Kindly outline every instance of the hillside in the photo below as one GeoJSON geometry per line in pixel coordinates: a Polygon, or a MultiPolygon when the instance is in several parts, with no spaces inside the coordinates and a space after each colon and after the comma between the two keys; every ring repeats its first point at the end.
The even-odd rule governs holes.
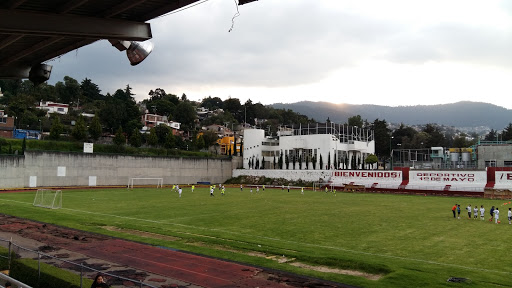
{"type": "Polygon", "coordinates": [[[339,123],[345,123],[350,116],[361,115],[362,118],[372,122],[376,119],[385,120],[389,123],[403,123],[407,125],[412,125],[434,123],[441,125],[460,127],[473,127],[486,126],[496,130],[500,130],[506,127],[512,120],[512,110],[507,109],[493,104],[465,101],[450,104],[430,105],[402,106],[394,107],[373,105],[334,104],[326,102],[301,101],[301,102],[287,104],[281,103],[272,104],[271,107],[289,109],[315,119],[320,122],[324,121],[329,117],[331,121],[339,123]]]}

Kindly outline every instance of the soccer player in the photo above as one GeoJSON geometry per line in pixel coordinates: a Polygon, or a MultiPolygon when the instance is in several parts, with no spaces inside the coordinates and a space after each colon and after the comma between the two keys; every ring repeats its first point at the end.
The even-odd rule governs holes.
{"type": "Polygon", "coordinates": [[[491,219],[490,217],[489,221],[491,222],[494,216],[495,207],[493,205],[490,210],[491,219]]]}
{"type": "Polygon", "coordinates": [[[214,196],[214,189],[211,185],[210,188],[210,196],[214,196]]]}
{"type": "Polygon", "coordinates": [[[456,218],[456,214],[457,204],[455,204],[452,208],[453,217],[456,218]]]}
{"type": "Polygon", "coordinates": [[[175,191],[176,186],[174,184],[172,187],[172,191],[175,191]]]}
{"type": "Polygon", "coordinates": [[[461,210],[460,205],[459,203],[457,206],[457,214],[459,220],[460,218],[460,214],[461,210]]]}
{"type": "Polygon", "coordinates": [[[483,205],[481,205],[480,212],[481,221],[482,220],[484,220],[485,216],[484,217],[485,213],[485,209],[483,205]]]}
{"type": "Polygon", "coordinates": [[[180,188],[178,189],[179,197],[180,198],[181,198],[182,190],[182,188],[180,188]]]}
{"type": "Polygon", "coordinates": [[[259,193],[259,186],[257,186],[256,191],[256,193],[259,193]]]}
{"type": "Polygon", "coordinates": [[[304,192],[304,187],[301,187],[301,193],[303,196],[304,192]]]}
{"type": "Polygon", "coordinates": [[[478,218],[478,206],[476,205],[475,204],[474,209],[473,218],[476,219],[478,218]]]}
{"type": "Polygon", "coordinates": [[[494,213],[495,223],[498,224],[499,220],[499,210],[497,206],[494,211],[494,213]]]}
{"type": "Polygon", "coordinates": [[[282,185],[282,191],[284,191],[284,185],[282,185]]]}
{"type": "Polygon", "coordinates": [[[252,187],[250,187],[250,192],[252,195],[253,192],[252,187]]]}
{"type": "Polygon", "coordinates": [[[471,205],[469,204],[466,209],[467,209],[468,213],[469,220],[470,218],[471,220],[471,216],[472,210],[471,205]]]}
{"type": "Polygon", "coordinates": [[[225,192],[225,186],[222,186],[221,191],[221,195],[224,196],[225,192]]]}
{"type": "Polygon", "coordinates": [[[290,186],[289,184],[287,188],[288,192],[290,192],[290,186]]]}
{"type": "Polygon", "coordinates": [[[512,208],[509,208],[508,214],[508,218],[509,224],[512,224],[512,208]]]}
{"type": "Polygon", "coordinates": [[[262,191],[265,191],[265,185],[262,185],[262,191]]]}
{"type": "Polygon", "coordinates": [[[240,187],[241,193],[243,190],[243,185],[241,183],[240,187]]]}
{"type": "Polygon", "coordinates": [[[193,184],[191,187],[191,192],[194,192],[195,187],[193,184]]]}
{"type": "Polygon", "coordinates": [[[328,187],[326,185],[325,187],[325,193],[329,192],[328,191],[328,187]]]}

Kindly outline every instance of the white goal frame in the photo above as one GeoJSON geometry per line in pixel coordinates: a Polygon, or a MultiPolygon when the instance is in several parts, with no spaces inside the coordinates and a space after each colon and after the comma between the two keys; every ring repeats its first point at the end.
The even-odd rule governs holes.
{"type": "MultiPolygon", "coordinates": [[[[328,190],[332,192],[333,190],[334,192],[334,183],[328,182],[314,182],[313,185],[313,191],[321,190],[319,189],[324,186],[328,186],[329,187],[328,190]]],[[[323,192],[323,190],[320,191],[323,192]]]]}
{"type": "Polygon", "coordinates": [[[150,178],[140,177],[136,177],[134,178],[129,178],[127,189],[133,189],[134,185],[134,180],[157,180],[156,188],[162,188],[163,186],[163,178],[150,178]]]}
{"type": "Polygon", "coordinates": [[[46,208],[53,209],[57,209],[62,208],[62,191],[60,190],[44,189],[38,189],[35,196],[33,204],[33,206],[46,208]]]}

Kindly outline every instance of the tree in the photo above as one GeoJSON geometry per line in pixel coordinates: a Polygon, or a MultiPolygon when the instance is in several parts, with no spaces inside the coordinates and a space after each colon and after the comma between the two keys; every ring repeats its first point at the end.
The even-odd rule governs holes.
{"type": "Polygon", "coordinates": [[[276,158],[274,154],[273,161],[273,165],[272,169],[276,169],[276,165],[277,167],[276,163],[277,164],[276,162],[276,158]]]}
{"type": "Polygon", "coordinates": [[[334,156],[334,169],[337,170],[338,168],[337,154],[337,150],[336,152],[333,156],[334,156]]]}
{"type": "Polygon", "coordinates": [[[237,141],[236,132],[234,132],[234,141],[233,146],[234,148],[233,151],[234,149],[233,154],[235,156],[237,156],[237,141]]]}
{"type": "Polygon", "coordinates": [[[507,127],[505,128],[504,129],[501,134],[501,140],[503,141],[507,141],[512,140],[512,123],[509,123],[507,127]]]}
{"type": "Polygon", "coordinates": [[[365,163],[371,165],[373,169],[373,165],[378,162],[378,158],[377,156],[373,154],[370,154],[366,157],[365,162],[365,163]]]}
{"type": "Polygon", "coordinates": [[[283,153],[281,149],[278,161],[279,169],[283,169],[283,153]]]}
{"type": "Polygon", "coordinates": [[[296,159],[295,155],[290,156],[292,157],[292,165],[294,171],[295,169],[296,159]]]}
{"type": "Polygon", "coordinates": [[[357,127],[359,128],[363,128],[363,123],[364,123],[361,116],[360,115],[356,115],[348,118],[348,125],[351,126],[357,127]]]}
{"type": "Polygon", "coordinates": [[[160,124],[155,127],[155,131],[158,138],[158,142],[160,146],[167,146],[168,134],[172,134],[172,128],[164,124],[160,124]]]}
{"type": "Polygon", "coordinates": [[[303,163],[302,155],[299,155],[298,161],[299,169],[300,170],[302,170],[302,161],[303,163]]]}
{"type": "Polygon", "coordinates": [[[306,156],[305,159],[305,170],[308,170],[309,168],[309,156],[306,156]]]}
{"type": "Polygon", "coordinates": [[[496,141],[497,139],[497,131],[493,130],[495,129],[490,129],[492,130],[487,134],[486,135],[484,139],[484,140],[489,141],[496,141]]]}
{"type": "Polygon", "coordinates": [[[72,130],[71,135],[74,139],[78,141],[82,141],[86,140],[87,136],[85,122],[82,115],[80,115],[78,119],[75,123],[75,125],[72,130]]]}
{"type": "Polygon", "coordinates": [[[49,134],[50,139],[54,140],[58,140],[64,129],[63,125],[61,124],[60,119],[57,115],[53,116],[53,119],[50,131],[50,136],[49,134]]]}
{"type": "Polygon", "coordinates": [[[327,168],[328,169],[332,168],[331,167],[331,161],[330,152],[328,152],[327,168]]]}
{"type": "MultiPolygon", "coordinates": [[[[388,126],[385,120],[376,119],[372,124],[370,128],[374,130],[375,144],[375,151],[376,155],[380,158],[389,158],[391,154],[391,131],[388,126]]],[[[348,168],[346,165],[344,169],[348,168]]]]}
{"type": "Polygon", "coordinates": [[[287,171],[289,168],[289,157],[287,153],[285,156],[285,164],[287,171]]]}
{"type": "Polygon", "coordinates": [[[88,131],[91,138],[95,141],[97,141],[101,135],[102,133],[102,129],[100,121],[98,116],[96,115],[95,115],[88,129],[90,131],[88,131]]]}
{"type": "Polygon", "coordinates": [[[176,138],[173,134],[172,131],[168,131],[170,132],[166,135],[164,146],[165,148],[170,149],[174,148],[176,145],[176,138]]]}
{"type": "Polygon", "coordinates": [[[265,167],[264,168],[265,164],[265,157],[262,158],[261,167],[259,168],[264,169],[265,167]]]}
{"type": "Polygon", "coordinates": [[[101,100],[104,96],[100,93],[101,91],[97,85],[91,81],[91,79],[86,78],[81,82],[80,87],[81,93],[85,102],[91,102],[95,100],[101,100]]]}
{"type": "Polygon", "coordinates": [[[323,161],[322,156],[320,153],[319,164],[319,169],[322,170],[324,169],[323,165],[323,161]]]}
{"type": "Polygon", "coordinates": [[[312,158],[312,167],[314,171],[316,169],[317,159],[317,158],[315,154],[312,158]]]}
{"type": "Polygon", "coordinates": [[[129,138],[129,142],[132,147],[136,147],[137,148],[141,146],[142,144],[142,138],[140,133],[138,129],[136,127],[132,132],[130,137],[129,138]]]}
{"type": "Polygon", "coordinates": [[[150,131],[149,135],[147,139],[147,144],[154,147],[154,146],[158,145],[158,137],[156,133],[156,129],[154,127],[150,129],[150,131]]]}
{"type": "Polygon", "coordinates": [[[189,131],[193,130],[196,117],[197,116],[195,108],[188,102],[182,102],[176,107],[176,111],[174,117],[176,121],[181,123],[181,129],[184,131],[189,131]]]}
{"type": "Polygon", "coordinates": [[[115,135],[113,141],[115,145],[120,146],[124,145],[126,142],[126,138],[123,132],[123,130],[121,126],[119,126],[118,130],[117,130],[115,135]]]}
{"type": "Polygon", "coordinates": [[[22,148],[21,155],[24,155],[26,148],[26,137],[24,137],[23,140],[22,144],[22,148]]]}

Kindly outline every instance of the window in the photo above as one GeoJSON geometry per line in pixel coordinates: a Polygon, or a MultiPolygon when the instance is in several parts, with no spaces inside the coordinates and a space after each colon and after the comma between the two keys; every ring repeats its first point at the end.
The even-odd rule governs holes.
{"type": "Polygon", "coordinates": [[[491,160],[489,161],[485,161],[485,167],[496,167],[496,160],[491,160]]]}
{"type": "Polygon", "coordinates": [[[7,118],[5,117],[0,117],[0,123],[4,123],[3,124],[7,123],[7,118]]]}
{"type": "Polygon", "coordinates": [[[504,167],[512,167],[512,161],[504,161],[504,167]]]}

